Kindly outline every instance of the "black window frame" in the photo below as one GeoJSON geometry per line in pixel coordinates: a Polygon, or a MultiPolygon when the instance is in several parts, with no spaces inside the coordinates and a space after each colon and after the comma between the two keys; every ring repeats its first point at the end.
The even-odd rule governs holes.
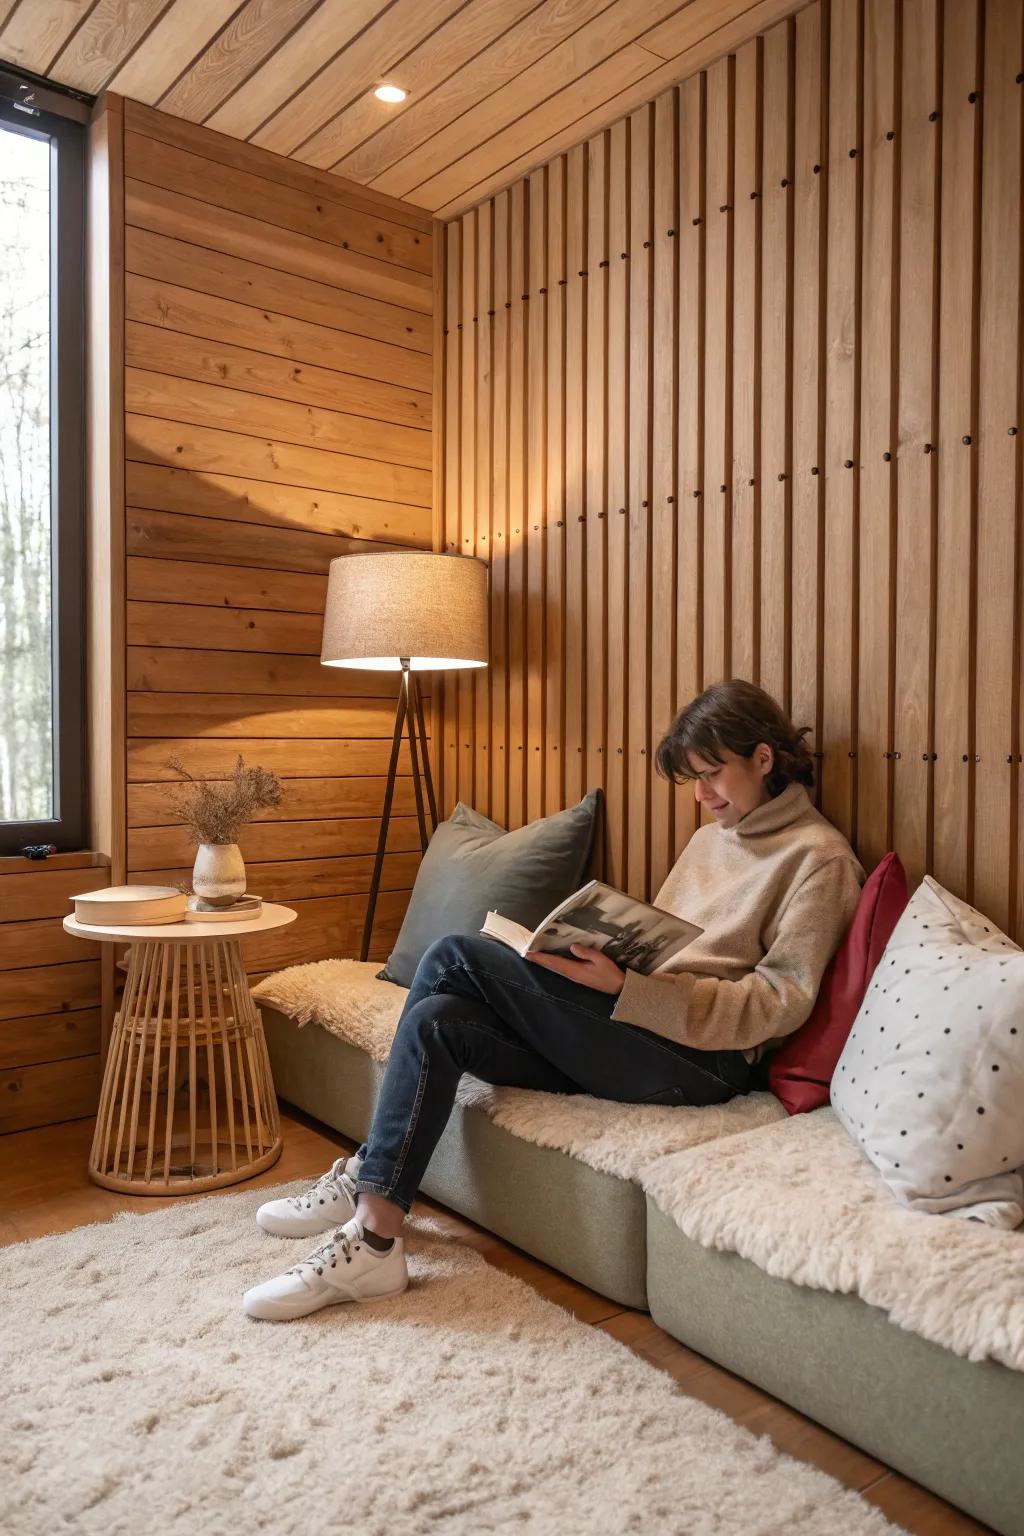
{"type": "Polygon", "coordinates": [[[28,821],[0,821],[0,856],[10,855],[31,844],[54,844],[60,852],[84,848],[87,816],[85,689],[85,302],[86,115],[79,102],[68,102],[66,110],[50,90],[32,89],[4,72],[0,76],[0,123],[4,128],[49,141],[51,160],[50,235],[50,411],[51,633],[54,817],[28,821]]]}

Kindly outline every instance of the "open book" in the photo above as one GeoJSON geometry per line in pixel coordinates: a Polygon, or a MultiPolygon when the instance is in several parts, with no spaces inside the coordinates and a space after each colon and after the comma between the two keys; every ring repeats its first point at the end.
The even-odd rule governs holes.
{"type": "Polygon", "coordinates": [[[555,907],[533,931],[495,911],[488,911],[481,933],[505,944],[521,956],[532,950],[571,958],[570,947],[573,943],[601,949],[620,966],[649,974],[669,962],[704,930],[666,911],[640,901],[597,880],[593,880],[555,907]]]}

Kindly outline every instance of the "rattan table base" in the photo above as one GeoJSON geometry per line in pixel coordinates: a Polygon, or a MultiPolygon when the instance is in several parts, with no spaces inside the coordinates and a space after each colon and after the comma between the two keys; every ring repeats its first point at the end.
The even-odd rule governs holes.
{"type": "Polygon", "coordinates": [[[282,1148],[278,1110],[260,1015],[251,997],[237,937],[191,943],[138,939],[133,942],[121,1009],[114,1019],[89,1163],[90,1177],[105,1188],[145,1195],[188,1193],[230,1185],[265,1171],[279,1158],[282,1148]]]}

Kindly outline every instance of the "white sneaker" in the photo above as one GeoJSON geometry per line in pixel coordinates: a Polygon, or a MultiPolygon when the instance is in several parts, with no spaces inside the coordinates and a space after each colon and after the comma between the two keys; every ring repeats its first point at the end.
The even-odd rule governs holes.
{"type": "Polygon", "coordinates": [[[356,1160],[343,1158],[336,1160],[329,1171],[302,1195],[270,1201],[260,1206],[256,1215],[257,1224],[269,1234],[285,1237],[307,1237],[337,1228],[355,1214],[356,1206],[355,1176],[347,1170],[347,1162],[356,1163],[356,1175],[359,1169],[356,1160]]]}
{"type": "Polygon", "coordinates": [[[408,1278],[403,1239],[397,1236],[386,1253],[377,1252],[365,1242],[363,1227],[358,1217],[353,1217],[334,1233],[332,1239],[315,1250],[302,1262],[278,1277],[248,1290],[243,1297],[243,1309],[251,1317],[268,1320],[289,1320],[305,1316],[327,1306],[348,1301],[366,1302],[395,1295],[407,1289],[408,1278]]]}

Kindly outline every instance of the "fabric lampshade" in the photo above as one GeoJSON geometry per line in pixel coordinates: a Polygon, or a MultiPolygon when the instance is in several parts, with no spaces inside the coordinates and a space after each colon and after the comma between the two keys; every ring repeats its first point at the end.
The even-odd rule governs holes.
{"type": "Polygon", "coordinates": [[[326,602],[321,660],[326,665],[382,670],[401,670],[402,658],[408,658],[411,671],[486,666],[488,658],[487,566],[479,559],[422,551],[402,551],[340,556],[331,561],[326,602]]]}

